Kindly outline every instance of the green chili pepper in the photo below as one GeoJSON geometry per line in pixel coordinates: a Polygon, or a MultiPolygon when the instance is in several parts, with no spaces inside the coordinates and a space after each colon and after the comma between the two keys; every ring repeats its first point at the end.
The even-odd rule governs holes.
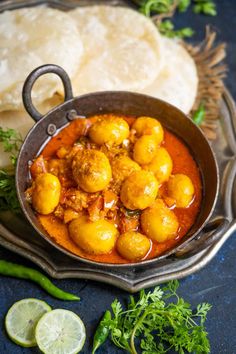
{"type": "Polygon", "coordinates": [[[203,121],[205,117],[205,109],[203,103],[201,103],[197,110],[194,112],[193,117],[194,118],[192,118],[196,125],[200,125],[203,121]]]}
{"type": "Polygon", "coordinates": [[[22,279],[32,280],[34,282],[38,284],[47,292],[54,297],[63,300],[80,300],[80,298],[72,294],[65,292],[58,288],[44,275],[38,271],[33,269],[3,260],[0,260],[0,274],[2,275],[14,277],[22,279]]]}
{"type": "Polygon", "coordinates": [[[93,345],[92,354],[94,354],[97,349],[105,342],[108,337],[110,331],[109,326],[109,320],[111,320],[111,314],[109,310],[107,310],[104,315],[97,328],[95,333],[93,341],[93,345]]]}

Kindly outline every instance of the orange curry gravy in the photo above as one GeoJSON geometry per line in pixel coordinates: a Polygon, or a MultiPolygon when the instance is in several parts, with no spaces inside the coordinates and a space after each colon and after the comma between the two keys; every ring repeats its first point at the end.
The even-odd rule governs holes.
{"type": "MultiPolygon", "coordinates": [[[[180,227],[176,238],[159,244],[152,243],[151,250],[145,259],[150,259],[160,255],[164,252],[173,247],[188,231],[194,223],[200,208],[202,193],[202,186],[200,173],[198,167],[189,150],[182,141],[169,131],[164,129],[165,136],[162,146],[166,148],[170,155],[173,161],[173,174],[182,173],[190,177],[194,186],[195,194],[192,202],[188,208],[174,208],[173,210],[178,219],[180,227]]],[[[48,215],[38,215],[38,218],[44,228],[48,233],[59,245],[73,253],[80,256],[97,262],[114,263],[129,263],[129,261],[121,257],[115,249],[110,253],[103,255],[97,255],[87,254],[74,243],[70,238],[67,225],[59,218],[52,214],[48,215]]],[[[49,160],[53,158],[57,158],[56,154],[58,149],[65,146],[72,146],[81,136],[85,135],[90,125],[96,121],[100,116],[95,116],[88,119],[78,119],[72,122],[66,127],[58,133],[58,135],[52,138],[43,150],[41,154],[45,160],[49,160]]],[[[164,182],[159,191],[159,196],[165,197],[165,193],[166,187],[164,182]]],[[[130,126],[136,118],[122,116],[130,126]]]]}

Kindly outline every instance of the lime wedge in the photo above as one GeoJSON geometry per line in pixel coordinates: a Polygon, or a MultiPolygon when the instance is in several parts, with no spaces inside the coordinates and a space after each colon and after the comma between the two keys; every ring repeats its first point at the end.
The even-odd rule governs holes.
{"type": "Polygon", "coordinates": [[[35,337],[35,328],[40,318],[46,313],[52,309],[48,304],[43,301],[36,299],[30,298],[28,299],[24,299],[15,303],[9,310],[6,316],[5,321],[5,325],[6,331],[11,340],[17,344],[26,347],[32,347],[37,345],[35,337]]]}
{"type": "Polygon", "coordinates": [[[75,354],[79,352],[82,348],[84,344],[86,336],[84,324],[78,315],[70,311],[62,309],[57,309],[49,312],[44,315],[39,321],[36,327],[35,335],[38,346],[41,351],[46,354],[75,354]]]}

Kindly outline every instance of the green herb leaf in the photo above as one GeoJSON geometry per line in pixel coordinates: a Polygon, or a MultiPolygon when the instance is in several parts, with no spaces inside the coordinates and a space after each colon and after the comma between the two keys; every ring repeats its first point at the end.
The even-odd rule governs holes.
{"type": "Polygon", "coordinates": [[[189,27],[183,28],[179,30],[174,30],[174,26],[172,22],[170,20],[166,20],[162,22],[161,22],[158,28],[159,28],[160,33],[170,38],[182,38],[191,37],[194,33],[194,31],[190,28],[189,27]]]}
{"type": "Polygon", "coordinates": [[[14,170],[16,165],[18,152],[22,143],[22,139],[19,133],[13,129],[4,129],[0,126],[0,142],[2,143],[4,151],[11,153],[10,160],[13,167],[13,171],[9,171],[5,169],[0,169],[0,211],[6,210],[10,210],[14,212],[19,212],[20,210],[19,202],[17,196],[15,185],[15,175],[14,177],[15,172],[14,170]]]}
{"type": "Polygon", "coordinates": [[[205,108],[203,103],[202,102],[199,106],[199,107],[194,113],[192,118],[196,125],[201,125],[204,120],[205,116],[205,108]]]}
{"type": "Polygon", "coordinates": [[[209,304],[205,303],[198,305],[196,311],[192,310],[190,304],[176,294],[179,284],[176,280],[170,282],[165,286],[161,288],[157,286],[153,291],[145,292],[143,289],[139,294],[138,298],[131,296],[127,309],[124,309],[117,299],[112,304],[113,317],[105,324],[109,325],[111,335],[111,339],[116,346],[123,349],[132,354],[137,354],[141,348],[143,354],[162,354],[167,353],[171,349],[183,354],[186,352],[199,354],[210,353],[210,346],[204,324],[207,314],[211,307],[209,304]]]}
{"type": "Polygon", "coordinates": [[[206,15],[215,16],[217,15],[216,6],[216,4],[211,0],[194,0],[195,4],[193,10],[196,14],[200,14],[201,13],[206,15]]]}
{"type": "Polygon", "coordinates": [[[173,0],[145,0],[141,2],[140,12],[149,17],[153,14],[168,13],[171,9],[172,3],[173,5],[173,0]]]}
{"type": "Polygon", "coordinates": [[[191,0],[179,0],[178,9],[179,12],[183,12],[187,11],[187,10],[189,7],[191,3],[191,0]]]}
{"type": "Polygon", "coordinates": [[[21,136],[18,132],[13,129],[9,129],[11,128],[4,130],[1,126],[0,129],[0,141],[3,145],[4,151],[12,153],[13,155],[17,154],[23,141],[21,136]]]}
{"type": "MultiPolygon", "coordinates": [[[[160,15],[162,16],[157,16],[158,20],[156,21],[159,30],[161,34],[170,38],[187,38],[193,36],[194,32],[190,27],[186,27],[175,31],[173,23],[169,20],[164,20],[163,22],[163,17],[168,18],[172,17],[175,13],[178,8],[178,12],[183,12],[187,11],[191,4],[191,0],[144,0],[141,1],[140,12],[144,14],[145,16],[150,17],[153,15],[160,15]]],[[[215,4],[213,0],[194,0],[195,5],[194,5],[193,10],[196,14],[201,13],[208,15],[215,16],[217,13],[215,4]]]]}
{"type": "Polygon", "coordinates": [[[15,176],[9,173],[8,171],[4,170],[0,170],[0,211],[10,210],[14,212],[19,212],[20,210],[19,202],[17,197],[15,185],[15,176]]]}

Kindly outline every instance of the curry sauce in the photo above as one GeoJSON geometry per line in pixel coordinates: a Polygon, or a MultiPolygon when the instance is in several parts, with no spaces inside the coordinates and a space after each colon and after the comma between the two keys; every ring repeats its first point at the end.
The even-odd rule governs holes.
{"type": "MultiPolygon", "coordinates": [[[[54,212],[47,215],[37,213],[37,217],[44,228],[56,243],[72,253],[97,262],[112,263],[127,263],[131,261],[122,257],[114,246],[111,252],[104,254],[95,254],[86,251],[73,241],[70,235],[68,226],[69,221],[87,212],[93,221],[103,217],[113,223],[121,233],[131,230],[144,234],[140,220],[141,210],[127,210],[120,199],[120,189],[124,183],[115,182],[114,174],[107,188],[101,191],[90,193],[80,189],[72,176],[73,174],[64,161],[64,156],[69,156],[74,149],[95,149],[101,151],[106,155],[112,166],[117,156],[122,153],[132,158],[134,146],[137,139],[137,132],[131,127],[137,118],[131,117],[119,116],[127,122],[130,128],[129,137],[118,146],[98,145],[89,139],[88,132],[93,124],[102,118],[106,119],[108,115],[100,116],[83,119],[77,119],[72,122],[49,141],[38,158],[32,163],[31,172],[33,182],[37,175],[48,172],[57,175],[62,185],[59,205],[54,212]],[[80,193],[81,205],[74,208],[73,204],[68,203],[68,193],[76,193],[80,193]]],[[[161,147],[165,148],[169,154],[173,163],[171,175],[183,174],[189,177],[195,190],[189,206],[178,208],[168,193],[168,181],[159,183],[158,198],[163,200],[165,204],[178,219],[178,229],[174,237],[163,242],[157,242],[150,238],[150,249],[142,260],[154,258],[175,246],[183,236],[187,233],[194,223],[199,212],[202,195],[202,187],[200,171],[187,146],[176,136],[168,130],[163,128],[164,132],[164,138],[161,143],[161,147]]],[[[35,182],[26,193],[31,194],[35,182]]],[[[141,166],[136,170],[146,170],[145,166],[141,166]]]]}

